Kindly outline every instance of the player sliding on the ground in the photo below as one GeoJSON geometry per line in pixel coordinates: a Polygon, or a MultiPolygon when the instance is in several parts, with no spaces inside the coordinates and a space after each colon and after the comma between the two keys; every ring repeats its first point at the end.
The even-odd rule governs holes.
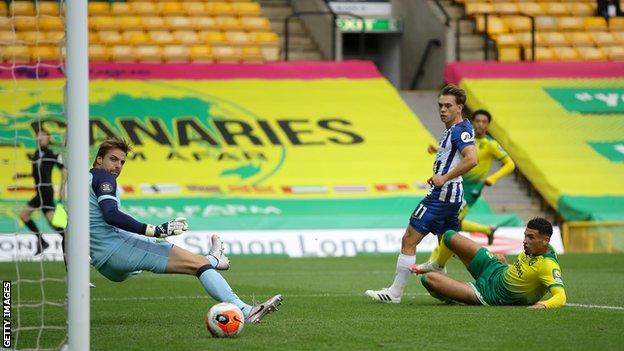
{"type": "MultiPolygon", "coordinates": [[[[432,272],[421,274],[421,282],[432,296],[446,302],[459,302],[474,305],[527,305],[531,308],[553,308],[565,305],[566,296],[560,268],[555,251],[549,244],[552,233],[552,226],[545,218],[534,218],[529,221],[525,230],[524,245],[524,252],[519,254],[515,263],[508,265],[503,255],[497,256],[475,242],[452,231],[447,231],[443,236],[443,242],[464,264],[475,280],[472,284],[455,280],[439,272],[432,272]],[[548,291],[553,295],[550,299],[539,301],[548,291]]],[[[414,264],[412,271],[417,270],[414,264]]]]}
{"type": "Polygon", "coordinates": [[[253,306],[245,303],[234,293],[226,281],[216,270],[226,270],[230,267],[229,259],[225,256],[220,238],[216,234],[211,237],[212,245],[207,256],[197,255],[161,239],[168,236],[181,234],[187,230],[188,226],[185,218],[178,218],[157,226],[141,223],[119,210],[120,198],[116,180],[124,166],[130,147],[123,139],[109,138],[100,145],[93,167],[90,171],[89,207],[90,217],[90,253],[92,265],[103,275],[111,281],[120,282],[142,270],[158,273],[177,273],[197,276],[208,294],[217,301],[232,303],[242,309],[248,323],[258,323],[266,314],[276,311],[282,300],[282,295],[276,295],[261,304],[253,306]]]}

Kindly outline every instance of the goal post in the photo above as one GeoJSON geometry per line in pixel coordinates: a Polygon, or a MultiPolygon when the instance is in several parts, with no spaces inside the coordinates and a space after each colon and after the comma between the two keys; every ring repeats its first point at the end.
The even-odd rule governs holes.
{"type": "Polygon", "coordinates": [[[90,305],[89,276],[90,272],[89,257],[89,202],[88,195],[89,135],[89,95],[88,42],[88,23],[87,0],[67,0],[65,26],[67,42],[66,66],[67,87],[66,91],[68,190],[68,207],[69,217],[67,234],[68,288],[68,345],[70,351],[88,350],[90,343],[90,305]]]}

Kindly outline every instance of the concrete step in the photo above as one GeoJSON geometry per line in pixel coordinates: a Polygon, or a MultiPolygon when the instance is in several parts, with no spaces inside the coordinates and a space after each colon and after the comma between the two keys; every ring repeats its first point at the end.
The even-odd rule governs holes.
{"type": "Polygon", "coordinates": [[[484,40],[482,36],[478,35],[461,35],[459,39],[460,46],[460,50],[469,50],[482,49],[484,45],[484,40]]]}
{"type": "Polygon", "coordinates": [[[312,51],[306,50],[302,51],[293,50],[289,51],[289,60],[291,61],[302,60],[322,60],[322,58],[321,54],[317,51],[312,51]]]}
{"type": "MultiPolygon", "coordinates": [[[[478,60],[485,60],[485,56],[482,49],[477,49],[479,50],[461,50],[460,55],[460,59],[461,61],[478,60]]],[[[496,56],[495,57],[496,53],[492,50],[490,50],[489,55],[489,60],[494,60],[496,56]]]]}
{"type": "MultiPolygon", "coordinates": [[[[298,19],[292,19],[289,23],[288,29],[290,34],[308,34],[302,22],[298,19]]],[[[284,31],[284,20],[275,20],[271,22],[271,29],[279,35],[283,35],[284,31]]]]}
{"type": "Polygon", "coordinates": [[[293,13],[291,6],[262,6],[262,14],[270,20],[281,20],[293,13]]]}
{"type": "Polygon", "coordinates": [[[460,35],[465,34],[474,34],[476,30],[476,25],[474,21],[472,20],[468,20],[464,19],[459,21],[460,29],[460,35]]]}

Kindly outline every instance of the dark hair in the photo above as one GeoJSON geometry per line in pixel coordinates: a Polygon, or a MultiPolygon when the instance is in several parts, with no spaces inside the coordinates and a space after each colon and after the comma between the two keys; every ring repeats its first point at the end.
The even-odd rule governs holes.
{"type": "Polygon", "coordinates": [[[474,120],[474,118],[478,115],[483,115],[487,117],[488,121],[488,123],[490,123],[492,119],[491,115],[488,111],[483,109],[478,109],[480,110],[477,110],[472,113],[472,118],[470,119],[474,120]]]}
{"type": "Polygon", "coordinates": [[[103,141],[100,145],[95,159],[93,163],[93,168],[96,164],[97,157],[103,157],[111,150],[115,149],[119,149],[123,151],[123,152],[127,154],[131,151],[131,147],[125,139],[114,136],[116,137],[110,137],[103,141]]]}
{"type": "Polygon", "coordinates": [[[466,94],[464,90],[454,85],[450,84],[444,87],[440,92],[439,96],[447,95],[451,95],[455,97],[455,100],[457,104],[465,105],[466,99],[466,94]]]}
{"type": "Polygon", "coordinates": [[[551,223],[547,220],[543,218],[539,217],[536,217],[532,219],[527,223],[527,228],[536,230],[541,234],[546,236],[551,237],[553,230],[551,223]]]}

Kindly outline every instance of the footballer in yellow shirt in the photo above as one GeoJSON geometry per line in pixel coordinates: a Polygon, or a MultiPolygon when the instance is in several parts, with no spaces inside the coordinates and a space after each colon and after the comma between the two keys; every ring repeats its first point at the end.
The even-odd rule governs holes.
{"type": "MultiPolygon", "coordinates": [[[[440,244],[453,251],[464,264],[475,280],[471,283],[457,281],[439,272],[429,272],[421,275],[421,282],[433,297],[446,301],[453,301],[476,305],[526,305],[532,308],[553,308],[565,305],[566,296],[560,268],[555,252],[549,243],[552,232],[552,226],[545,218],[535,218],[529,221],[525,230],[524,250],[513,264],[507,264],[503,256],[494,255],[473,241],[452,231],[446,231],[440,244]],[[551,297],[545,300],[541,299],[550,291],[551,297]]],[[[414,265],[410,268],[413,272],[424,273],[414,265]]]]}

